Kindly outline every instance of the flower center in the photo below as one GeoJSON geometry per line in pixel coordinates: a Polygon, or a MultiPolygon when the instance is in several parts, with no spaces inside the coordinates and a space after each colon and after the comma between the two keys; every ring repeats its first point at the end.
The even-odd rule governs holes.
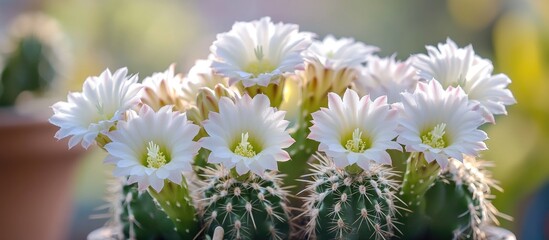
{"type": "Polygon", "coordinates": [[[146,158],[147,163],[147,167],[151,168],[155,168],[157,169],[163,166],[167,163],[167,160],[164,152],[160,150],[160,149],[159,145],[154,143],[155,142],[150,141],[148,144],[147,151],[147,160],[146,158]]]}
{"type": "Polygon", "coordinates": [[[331,50],[326,53],[326,58],[330,59],[334,57],[335,54],[333,50],[331,50]]]}
{"type": "Polygon", "coordinates": [[[254,75],[256,77],[261,74],[263,73],[267,73],[272,72],[275,68],[275,66],[269,61],[264,59],[264,54],[263,49],[261,45],[258,45],[254,50],[255,58],[256,56],[256,61],[253,61],[246,66],[243,70],[254,75]]]}
{"type": "Polygon", "coordinates": [[[467,81],[466,77],[462,74],[460,74],[456,79],[450,82],[448,82],[444,85],[448,85],[444,87],[448,87],[450,86],[454,87],[458,87],[458,86],[462,88],[463,89],[465,89],[467,81]]]}
{"type": "Polygon", "coordinates": [[[93,122],[99,122],[104,120],[108,120],[112,118],[114,114],[105,110],[103,103],[97,103],[95,106],[97,111],[96,117],[93,122]]]}
{"type": "Polygon", "coordinates": [[[361,132],[359,128],[355,128],[352,134],[352,138],[347,141],[345,145],[345,148],[349,151],[360,153],[364,152],[369,146],[368,147],[369,144],[362,137],[362,130],[361,132]]]}
{"type": "Polygon", "coordinates": [[[421,137],[423,143],[430,146],[434,148],[445,148],[446,146],[446,142],[444,139],[446,123],[442,123],[435,126],[432,131],[429,132],[421,137]]]}
{"type": "Polygon", "coordinates": [[[250,158],[256,155],[256,153],[253,148],[253,147],[248,140],[249,136],[248,132],[241,134],[241,140],[239,144],[235,147],[234,152],[234,153],[244,157],[250,158]]]}

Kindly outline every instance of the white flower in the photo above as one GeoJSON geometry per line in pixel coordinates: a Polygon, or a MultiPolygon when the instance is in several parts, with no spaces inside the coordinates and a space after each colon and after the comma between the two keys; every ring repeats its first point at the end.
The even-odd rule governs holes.
{"type": "Polygon", "coordinates": [[[378,51],[378,48],[361,43],[349,38],[336,39],[328,34],[322,42],[316,41],[303,53],[306,62],[304,71],[297,71],[301,88],[302,108],[310,112],[316,111],[321,107],[326,105],[326,96],[329,92],[333,92],[337,94],[343,94],[346,89],[357,79],[363,64],[372,53],[378,51]]]}
{"type": "Polygon", "coordinates": [[[379,51],[377,47],[367,45],[361,42],[357,42],[351,38],[344,38],[336,39],[331,35],[327,35],[323,41],[314,41],[308,49],[303,52],[306,61],[313,64],[321,65],[325,68],[335,70],[339,70],[345,68],[360,68],[362,65],[372,53],[379,51]]]}
{"type": "Polygon", "coordinates": [[[413,64],[419,71],[419,75],[426,80],[437,79],[444,87],[455,86],[460,86],[468,95],[469,100],[478,102],[480,105],[480,111],[487,122],[495,123],[494,115],[507,114],[505,106],[517,103],[507,86],[512,82],[506,75],[502,74],[492,75],[493,67],[492,63],[488,59],[483,59],[476,55],[471,45],[464,48],[460,48],[451,40],[448,38],[446,44],[438,43],[438,49],[433,46],[427,46],[428,55],[422,54],[416,55],[413,64]]]}
{"type": "Polygon", "coordinates": [[[200,147],[198,143],[193,141],[199,130],[198,126],[188,121],[185,113],[173,112],[171,106],[164,106],[156,112],[147,105],[143,105],[136,116],[126,121],[120,121],[117,125],[117,129],[107,134],[113,142],[106,144],[105,148],[109,154],[104,162],[115,164],[114,175],[118,177],[129,176],[129,183],[138,183],[139,190],[144,190],[150,186],[158,193],[163,188],[165,180],[169,180],[177,184],[182,184],[182,172],[192,172],[191,164],[200,147]]]}
{"type": "Polygon", "coordinates": [[[307,138],[320,142],[319,150],[324,152],[333,159],[337,167],[344,167],[356,163],[363,169],[368,170],[370,161],[374,161],[381,164],[391,164],[391,159],[386,150],[391,149],[402,150],[401,146],[397,143],[392,141],[397,135],[396,129],[398,125],[397,118],[397,110],[391,109],[387,102],[385,96],[380,97],[371,102],[369,96],[360,98],[355,91],[348,89],[341,99],[336,93],[328,93],[328,108],[324,108],[312,114],[314,126],[310,127],[311,132],[307,138]]]}
{"type": "Polygon", "coordinates": [[[427,83],[419,82],[414,93],[402,93],[402,100],[399,135],[397,141],[405,146],[407,152],[422,152],[429,163],[435,160],[443,169],[448,163],[450,157],[463,161],[463,155],[476,156],[480,150],[488,149],[483,141],[487,139],[486,133],[478,129],[484,122],[483,117],[475,109],[478,105],[470,102],[461,88],[448,87],[445,91],[438,81],[431,81],[427,83]]]}
{"type": "Polygon", "coordinates": [[[139,102],[140,96],[141,84],[137,83],[137,76],[126,77],[127,69],[123,68],[118,70],[113,74],[107,69],[98,77],[88,77],[84,83],[82,92],[69,93],[67,102],[57,102],[52,107],[54,114],[49,120],[52,124],[61,127],[54,137],[61,139],[70,136],[69,145],[69,149],[81,142],[82,147],[87,148],[94,143],[97,136],[101,133],[106,133],[116,122],[122,118],[124,113],[139,102]]]}
{"type": "Polygon", "coordinates": [[[183,86],[183,80],[181,74],[175,74],[174,71],[175,65],[173,64],[164,72],[154,73],[152,76],[148,77],[143,80],[143,91],[142,102],[148,105],[155,110],[158,110],[162,107],[168,105],[174,105],[177,110],[184,110],[188,103],[184,101],[182,88],[183,86]]]}
{"type": "Polygon", "coordinates": [[[226,87],[229,86],[228,82],[228,78],[215,73],[211,67],[212,62],[209,58],[208,60],[197,60],[194,65],[189,71],[188,76],[184,79],[183,90],[183,96],[186,102],[193,104],[196,102],[196,98],[200,88],[206,87],[212,89],[214,89],[217,84],[221,84],[226,87]]]}
{"type": "Polygon", "coordinates": [[[298,31],[298,26],[293,24],[273,23],[269,17],[264,17],[259,20],[250,22],[236,22],[232,27],[231,31],[217,35],[217,39],[210,48],[214,57],[214,61],[212,67],[216,72],[228,77],[231,85],[241,80],[244,86],[247,87],[255,85],[266,86],[272,82],[276,83],[282,78],[284,73],[293,73],[297,68],[302,68],[303,60],[300,53],[309,46],[311,41],[311,34],[298,31]]]}
{"type": "Polygon", "coordinates": [[[386,95],[389,103],[396,103],[401,101],[401,97],[400,93],[405,92],[412,92],[414,91],[418,81],[415,68],[413,68],[409,59],[403,62],[395,60],[395,55],[390,56],[392,57],[381,58],[377,56],[373,56],[369,58],[367,65],[362,71],[360,77],[354,82],[356,91],[362,95],[370,95],[371,98],[376,98],[380,96],[386,95]]]}
{"type": "Polygon", "coordinates": [[[246,95],[239,99],[235,99],[235,102],[226,97],[222,97],[219,102],[219,113],[210,112],[208,120],[204,121],[203,126],[209,136],[201,139],[202,147],[211,151],[207,162],[224,164],[228,168],[232,168],[236,166],[237,173],[241,175],[251,171],[261,176],[265,170],[277,170],[277,161],[286,161],[290,159],[289,154],[283,150],[293,144],[294,140],[290,136],[286,129],[289,123],[284,119],[285,111],[278,111],[271,107],[268,97],[262,94],[258,94],[253,99],[246,95]]]}

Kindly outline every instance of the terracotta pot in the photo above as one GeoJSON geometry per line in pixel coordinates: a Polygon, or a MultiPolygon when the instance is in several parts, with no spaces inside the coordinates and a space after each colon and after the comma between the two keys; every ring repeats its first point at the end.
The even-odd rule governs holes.
{"type": "Polygon", "coordinates": [[[58,141],[54,139],[54,135],[58,128],[50,124],[45,117],[37,118],[17,113],[14,109],[0,109],[0,183],[2,187],[0,195],[0,227],[3,239],[32,239],[57,240],[66,238],[72,207],[72,192],[74,180],[74,171],[77,165],[79,157],[83,151],[82,147],[77,147],[69,151],[67,141],[58,141]]]}

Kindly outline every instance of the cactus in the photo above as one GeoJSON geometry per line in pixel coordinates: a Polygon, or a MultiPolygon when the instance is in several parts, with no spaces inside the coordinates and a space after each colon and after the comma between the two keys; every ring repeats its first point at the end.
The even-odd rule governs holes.
{"type": "Polygon", "coordinates": [[[194,202],[190,194],[191,190],[186,179],[193,176],[185,176],[182,180],[181,184],[177,184],[170,181],[165,180],[164,186],[160,192],[158,192],[150,186],[147,192],[155,199],[157,204],[172,222],[174,225],[174,229],[178,234],[180,239],[192,239],[197,238],[200,234],[200,222],[196,215],[196,210],[194,202]]]}
{"type": "Polygon", "coordinates": [[[491,166],[489,162],[478,160],[472,157],[465,157],[463,163],[452,158],[446,170],[442,171],[438,179],[433,186],[427,192],[425,196],[426,207],[425,211],[427,216],[434,221],[429,221],[428,232],[438,239],[486,239],[487,237],[483,230],[484,226],[494,223],[499,225],[497,217],[500,217],[509,219],[509,217],[497,211],[491,202],[493,195],[491,195],[491,188],[502,191],[497,185],[496,181],[492,179],[487,167],[491,166]],[[451,219],[456,221],[439,221],[435,219],[451,219]]]}
{"type": "MultiPolygon", "coordinates": [[[[199,224],[198,219],[195,215],[195,208],[191,200],[188,196],[184,194],[188,187],[167,183],[164,189],[160,193],[152,192],[155,190],[143,191],[139,191],[137,184],[128,184],[126,179],[120,179],[109,187],[108,201],[110,220],[105,224],[105,228],[112,229],[114,239],[191,239],[199,237],[199,224]],[[168,191],[168,195],[174,198],[165,198],[164,190],[168,191]],[[156,199],[160,199],[164,202],[160,202],[156,199]]],[[[190,189],[196,189],[195,185],[191,185],[190,189]]],[[[185,178],[191,178],[194,176],[190,175],[185,178]]],[[[182,184],[186,184],[184,180],[182,184]]]]}
{"type": "Polygon", "coordinates": [[[4,61],[4,67],[0,73],[0,106],[6,106],[13,105],[21,92],[26,91],[30,91],[41,94],[45,92],[56,80],[60,78],[64,70],[63,68],[66,62],[65,37],[59,27],[57,22],[44,14],[35,13],[22,15],[16,18],[11,25],[9,33],[7,37],[7,43],[2,52],[4,61]]]}
{"type": "Polygon", "coordinates": [[[174,229],[174,225],[165,212],[162,211],[154,200],[148,193],[144,192],[140,193],[137,189],[137,184],[131,184],[122,187],[123,198],[121,203],[122,209],[120,220],[125,239],[175,239],[179,236],[174,229]]]}
{"type": "MultiPolygon", "coordinates": [[[[127,184],[124,179],[117,179],[109,186],[107,198],[109,210],[108,215],[110,219],[105,225],[108,229],[112,229],[112,239],[178,239],[178,234],[174,229],[174,225],[168,217],[158,206],[154,199],[147,192],[139,192],[137,189],[137,184],[127,184]]],[[[103,215],[96,215],[99,217],[103,215]]]]}
{"type": "Polygon", "coordinates": [[[308,181],[309,185],[306,190],[310,193],[305,199],[303,215],[309,218],[305,230],[305,235],[310,238],[323,239],[385,239],[395,236],[397,230],[395,224],[395,216],[398,211],[395,203],[398,199],[395,194],[398,184],[393,178],[397,175],[390,168],[378,165],[372,167],[370,171],[365,171],[356,169],[337,169],[327,157],[316,155],[320,163],[311,165],[315,172],[309,175],[313,179],[308,181]]]}
{"type": "Polygon", "coordinates": [[[280,187],[280,176],[267,172],[261,177],[250,173],[235,179],[234,174],[221,167],[209,168],[204,171],[207,177],[202,183],[199,193],[201,200],[200,214],[203,218],[206,235],[213,236],[216,228],[222,226],[225,239],[288,239],[292,227],[290,223],[290,211],[287,205],[287,191],[280,187]]]}

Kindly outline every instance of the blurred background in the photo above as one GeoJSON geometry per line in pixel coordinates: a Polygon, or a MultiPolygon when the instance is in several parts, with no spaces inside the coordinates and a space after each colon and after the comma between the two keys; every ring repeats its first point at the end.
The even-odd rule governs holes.
{"type": "MultiPolygon", "coordinates": [[[[513,81],[510,87],[519,103],[508,108],[509,116],[498,117],[496,125],[487,126],[489,150],[484,152],[482,158],[495,162],[494,173],[505,193],[497,192],[494,203],[499,210],[514,217],[514,221],[501,221],[502,226],[515,232],[519,239],[535,239],[536,233],[549,229],[549,91],[549,0],[487,0],[401,1],[397,0],[379,1],[352,0],[346,1],[290,0],[268,1],[233,1],[103,0],[0,0],[0,35],[5,36],[10,22],[22,13],[39,11],[57,20],[68,41],[62,43],[68,56],[61,81],[50,91],[49,98],[57,100],[65,99],[67,91],[79,91],[86,76],[97,75],[106,68],[114,69],[127,66],[130,73],[138,73],[141,79],[155,72],[163,71],[172,63],[177,63],[178,72],[187,72],[197,58],[206,58],[217,33],[228,31],[235,21],[247,21],[270,15],[275,22],[281,21],[300,25],[301,30],[317,33],[321,39],[328,33],[340,37],[350,37],[381,48],[381,57],[397,53],[397,58],[404,59],[413,53],[425,53],[425,45],[433,45],[450,37],[462,47],[471,43],[478,55],[492,60],[496,68],[495,73],[506,73],[513,81]]],[[[106,212],[96,209],[102,205],[111,168],[102,164],[105,153],[95,149],[85,153],[78,162],[72,186],[73,205],[69,230],[65,233],[66,239],[84,239],[89,232],[103,224],[105,220],[91,217],[106,212]]]]}

